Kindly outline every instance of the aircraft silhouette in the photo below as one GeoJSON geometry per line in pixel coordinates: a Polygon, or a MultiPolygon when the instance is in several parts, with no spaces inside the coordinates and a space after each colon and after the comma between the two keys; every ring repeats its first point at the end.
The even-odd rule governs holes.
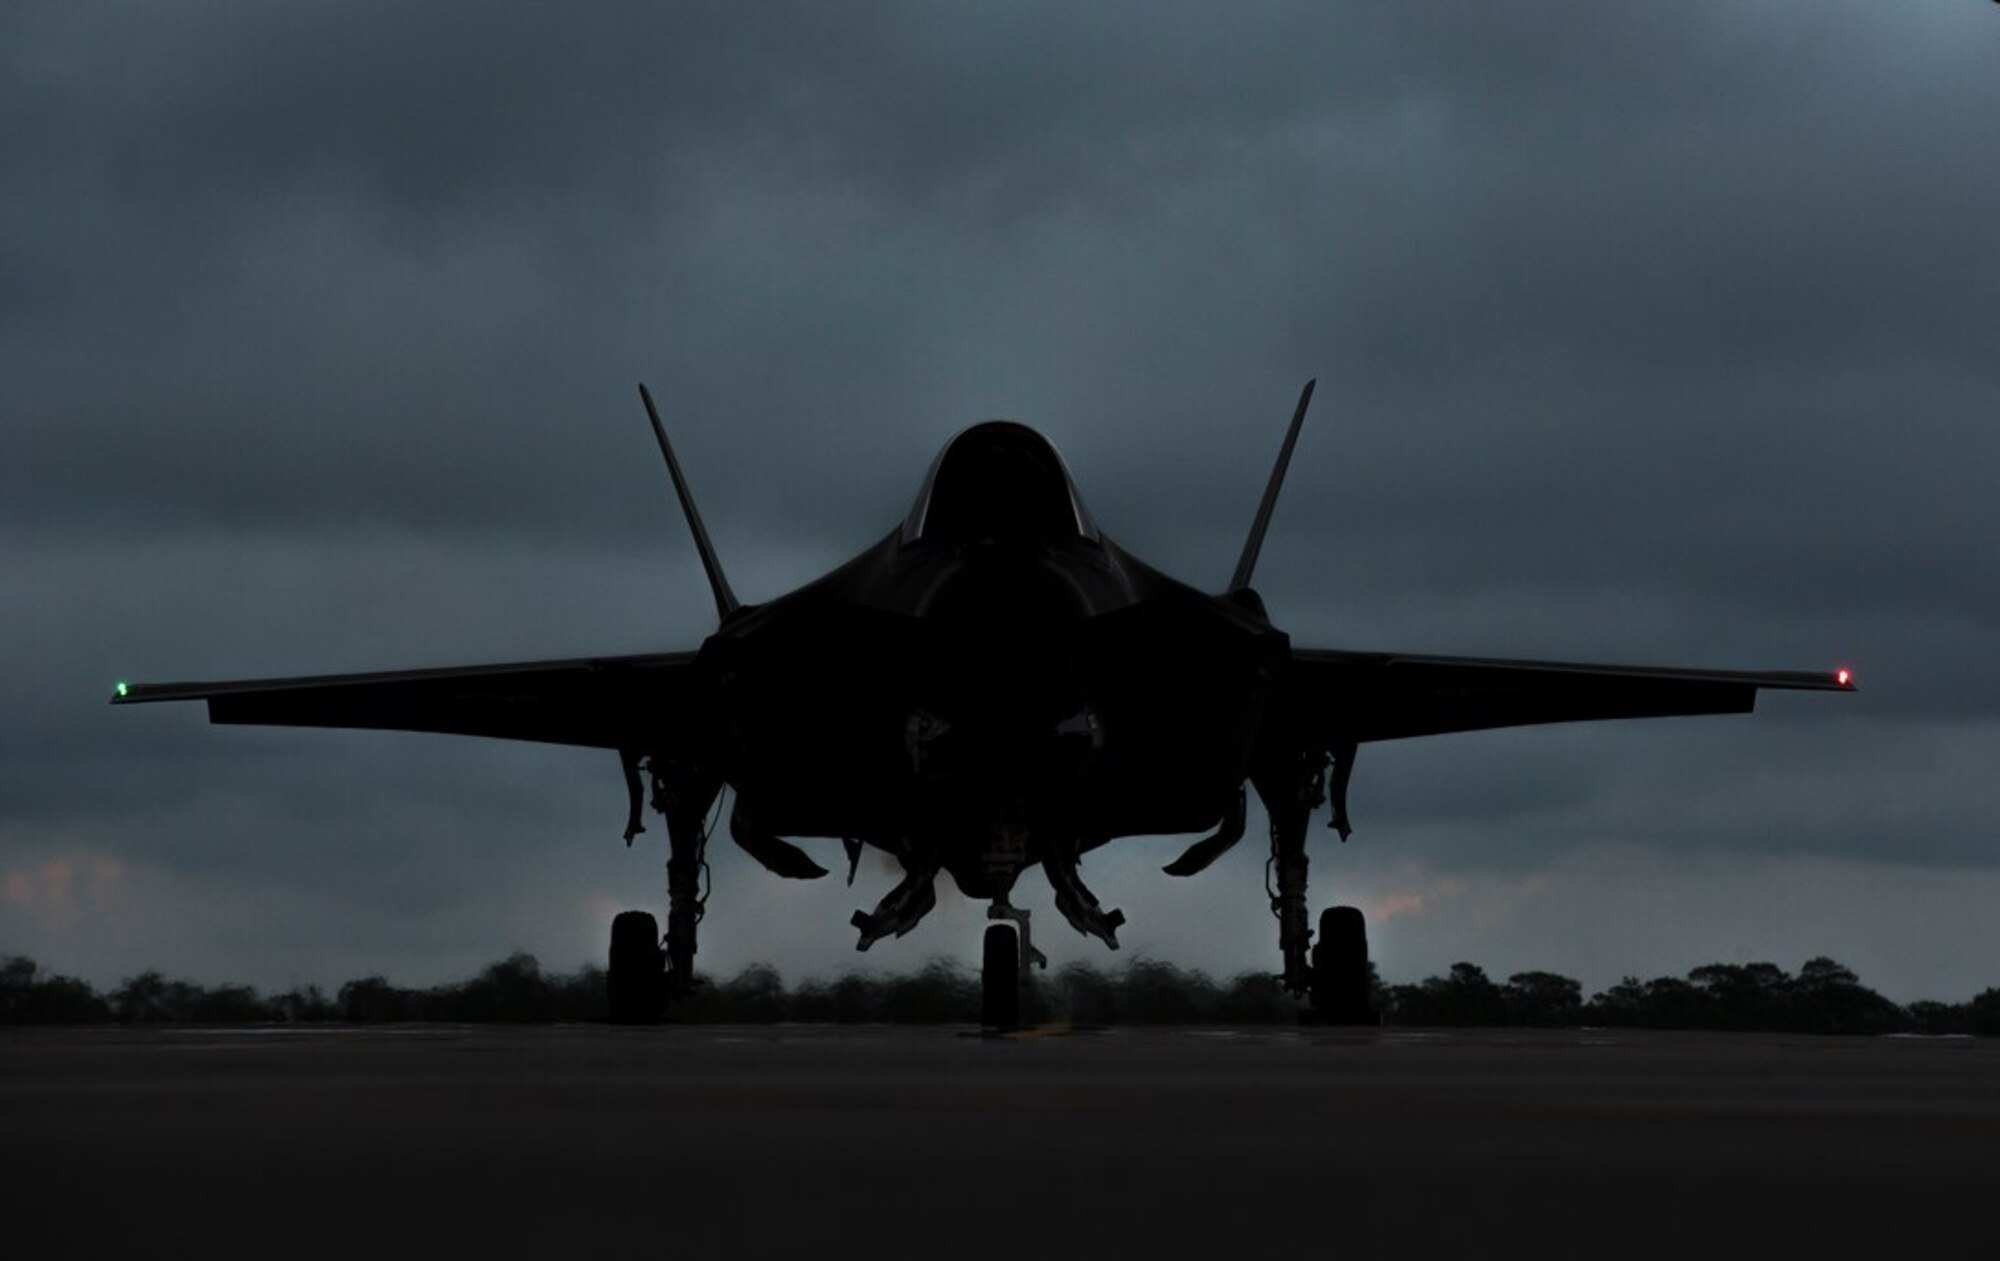
{"type": "Polygon", "coordinates": [[[1369,1021],[1366,929],[1358,909],[1336,906],[1321,916],[1318,946],[1308,922],[1306,841],[1311,812],[1331,798],[1330,828],[1350,835],[1345,795],[1359,745],[1376,741],[1527,724],[1752,711],[1759,688],[1853,690],[1849,673],[1708,671],[1296,648],[1271,623],[1250,581],[1312,394],[1305,384],[1235,571],[1221,595],[1204,594],[1151,568],[1098,530],[1053,445],[1027,425],[993,420],[961,431],[938,454],[907,517],[884,538],[823,577],[764,604],[742,605],[730,588],[649,392],[639,390],[704,566],[721,624],[696,651],[390,672],[212,683],[118,684],[115,704],[205,699],[211,722],[421,731],[598,747],[618,753],[629,798],[626,843],[642,830],[646,788],[668,831],[667,933],[645,912],[623,912],[612,924],[609,976],[612,1019],[648,1022],[691,985],[711,818],[725,785],[734,791],[729,836],[771,872],[800,879],[828,873],[787,837],[841,838],[852,872],[864,845],[895,855],[905,875],[871,912],[854,912],[860,947],[909,932],[934,904],[934,880],[944,870],[968,896],[992,902],[982,966],[985,1024],[1015,1026],[1021,970],[1040,959],[1008,894],[1022,871],[1039,863],[1069,924],[1115,948],[1122,913],[1104,908],[1078,875],[1079,856],[1120,837],[1206,833],[1164,870],[1178,877],[1199,873],[1244,835],[1247,781],[1269,814],[1271,854],[1267,875],[1287,986],[1326,1021],[1369,1021]]]}

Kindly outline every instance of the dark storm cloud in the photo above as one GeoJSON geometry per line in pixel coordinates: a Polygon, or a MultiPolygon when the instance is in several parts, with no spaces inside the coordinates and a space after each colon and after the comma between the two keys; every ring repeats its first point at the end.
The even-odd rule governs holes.
{"type": "MultiPolygon", "coordinates": [[[[192,714],[113,712],[95,702],[111,679],[250,675],[636,650],[698,642],[707,599],[630,390],[654,382],[739,592],[772,596],[870,542],[898,518],[941,439],[972,419],[1013,414],[1053,436],[1105,529],[1179,577],[1212,587],[1228,572],[1300,380],[1322,384],[1258,578],[1276,618],[1303,644],[1754,667],[1860,666],[1860,697],[1770,698],[1757,718],[1471,738],[1368,751],[1355,792],[1365,829],[1450,877],[1484,866],[1502,883],[1596,843],[1739,857],[1987,866],[1999,810],[1976,767],[2000,720],[1995,672],[2000,376],[1989,335],[2000,300],[2000,166],[1983,159],[2000,109],[2000,36],[1991,5],[1088,6],[557,6],[15,4],[0,19],[0,407],[0,554],[10,581],[0,705],[32,718],[0,730],[0,861],[23,872],[109,853],[194,904],[253,887],[292,921],[240,919],[231,941],[334,940],[343,913],[413,957],[442,957],[376,907],[434,901],[474,933],[476,896],[525,909],[542,883],[591,899],[653,880],[550,856],[549,838],[616,824],[616,771],[560,751],[471,752],[425,740],[210,731],[192,714]]],[[[1195,931],[1224,957],[1263,923],[1195,931]]]]}
{"type": "MultiPolygon", "coordinates": [[[[564,509],[616,445],[561,431],[586,397],[591,418],[628,403],[615,387],[642,366],[701,364],[674,379],[693,414],[727,417],[747,393],[773,416],[869,414],[908,431],[948,370],[1027,377],[1020,402],[1073,397],[1121,443],[1136,420],[1207,428],[1241,410],[1247,384],[1324,369],[1352,405],[1490,427],[1495,394],[1523,382],[1625,364],[1638,380],[1604,382],[1590,409],[1626,412],[1665,376],[1698,407],[1689,367],[1801,346],[1834,356],[1861,330],[1940,350],[1977,341],[1994,192],[1962,71],[1868,92],[1886,76],[1862,12],[1791,23],[1682,6],[1640,19],[1552,8],[1490,24],[1430,15],[1274,10],[1262,17],[1139,10],[801,13],[716,24],[651,5],[581,26],[545,7],[428,9],[346,4],[272,14],[256,6],[165,18],[149,6],[22,23],[23,116],[35,121],[12,163],[32,221],[19,254],[35,326],[89,348],[49,407],[51,428],[119,424],[65,490],[120,504],[163,467],[223,521],[298,514],[351,521],[357,480],[375,508],[435,529],[507,506],[522,529],[630,526],[630,517],[564,509]],[[228,446],[228,468],[196,468],[171,422],[147,442],[124,427],[131,412],[205,419],[201,447],[228,446]],[[1894,200],[1911,164],[1928,164],[1923,199],[1894,200]],[[285,475],[309,456],[316,487],[285,475]]],[[[1542,390],[1554,439],[1596,420],[1542,390]]]]}

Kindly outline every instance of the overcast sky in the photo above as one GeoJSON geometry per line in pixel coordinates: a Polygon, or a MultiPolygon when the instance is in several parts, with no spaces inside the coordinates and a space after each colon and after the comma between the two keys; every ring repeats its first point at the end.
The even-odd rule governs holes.
{"type": "MultiPolygon", "coordinates": [[[[871,543],[902,515],[939,444],[970,421],[1007,415],[1054,439],[1104,531],[1172,574],[1211,590],[1225,581],[1301,381],[1321,383],[1257,577],[1275,619],[1302,645],[1702,666],[1857,670],[1862,694],[1765,697],[1757,715],[1478,734],[1363,748],[1347,847],[1315,827],[1314,904],[1360,903],[1386,977],[1411,981],[1467,958],[1497,974],[1548,967],[1596,987],[1716,961],[1839,959],[1891,997],[1960,999],[2000,981],[2000,495],[2000,7],[1982,2],[1325,5],[734,5],[348,2],[173,5],[27,0],[0,8],[0,716],[0,948],[104,984],[151,966],[209,981],[442,980],[521,948],[562,969],[599,956],[614,911],[661,902],[662,831],[622,847],[623,791],[612,755],[439,737],[210,727],[200,706],[106,707],[110,683],[338,671],[695,647],[714,610],[632,388],[644,378],[659,397],[737,593],[769,599],[871,543]]],[[[895,883],[888,860],[864,863],[857,886],[786,884],[719,842],[701,962],[717,974],[768,959],[791,976],[975,957],[983,909],[950,891],[915,934],[856,957],[847,918],[895,883]]],[[[1246,844],[1192,882],[1159,874],[1183,841],[1132,840],[1093,855],[1084,870],[1137,952],[1222,974],[1278,967],[1257,816],[1246,844]]],[[[1062,923],[1037,872],[1021,884],[1051,958],[1115,961],[1062,923]]]]}

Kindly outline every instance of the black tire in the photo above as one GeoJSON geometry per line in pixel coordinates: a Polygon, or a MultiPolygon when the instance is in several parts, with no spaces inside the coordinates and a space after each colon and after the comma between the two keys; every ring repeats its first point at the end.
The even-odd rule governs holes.
{"type": "Polygon", "coordinates": [[[1016,929],[1008,924],[993,924],[986,929],[983,946],[981,1023],[985,1028],[1006,1032],[1020,1028],[1019,944],[1016,929]]]}
{"type": "Polygon", "coordinates": [[[1318,1023],[1342,1025],[1378,1025],[1379,1018],[1373,1007],[1365,919],[1358,907],[1342,906],[1325,909],[1320,918],[1318,940],[1311,952],[1311,996],[1314,1018],[1318,1023]]]}
{"type": "Polygon", "coordinates": [[[659,1021],[664,999],[664,962],[657,922],[652,913],[628,911],[615,916],[612,927],[607,978],[608,1018],[613,1024],[651,1024],[659,1021]]]}

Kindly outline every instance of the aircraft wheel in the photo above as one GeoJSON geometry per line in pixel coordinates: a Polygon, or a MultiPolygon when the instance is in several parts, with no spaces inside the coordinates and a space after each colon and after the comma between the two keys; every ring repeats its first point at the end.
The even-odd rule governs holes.
{"type": "Polygon", "coordinates": [[[988,1029],[1011,1031],[1020,1028],[1019,945],[1015,928],[1008,924],[993,924],[986,928],[983,951],[981,1024],[988,1029]]]}
{"type": "Polygon", "coordinates": [[[1378,1025],[1380,1016],[1373,1010],[1369,979],[1369,959],[1364,914],[1356,907],[1342,906],[1326,909],[1320,917],[1318,940],[1311,952],[1310,994],[1315,1022],[1342,1025],[1378,1025]]]}
{"type": "Polygon", "coordinates": [[[659,1022],[664,998],[664,961],[656,918],[652,914],[640,911],[618,913],[612,924],[607,981],[609,1022],[616,1024],[650,1024],[659,1022]]]}

